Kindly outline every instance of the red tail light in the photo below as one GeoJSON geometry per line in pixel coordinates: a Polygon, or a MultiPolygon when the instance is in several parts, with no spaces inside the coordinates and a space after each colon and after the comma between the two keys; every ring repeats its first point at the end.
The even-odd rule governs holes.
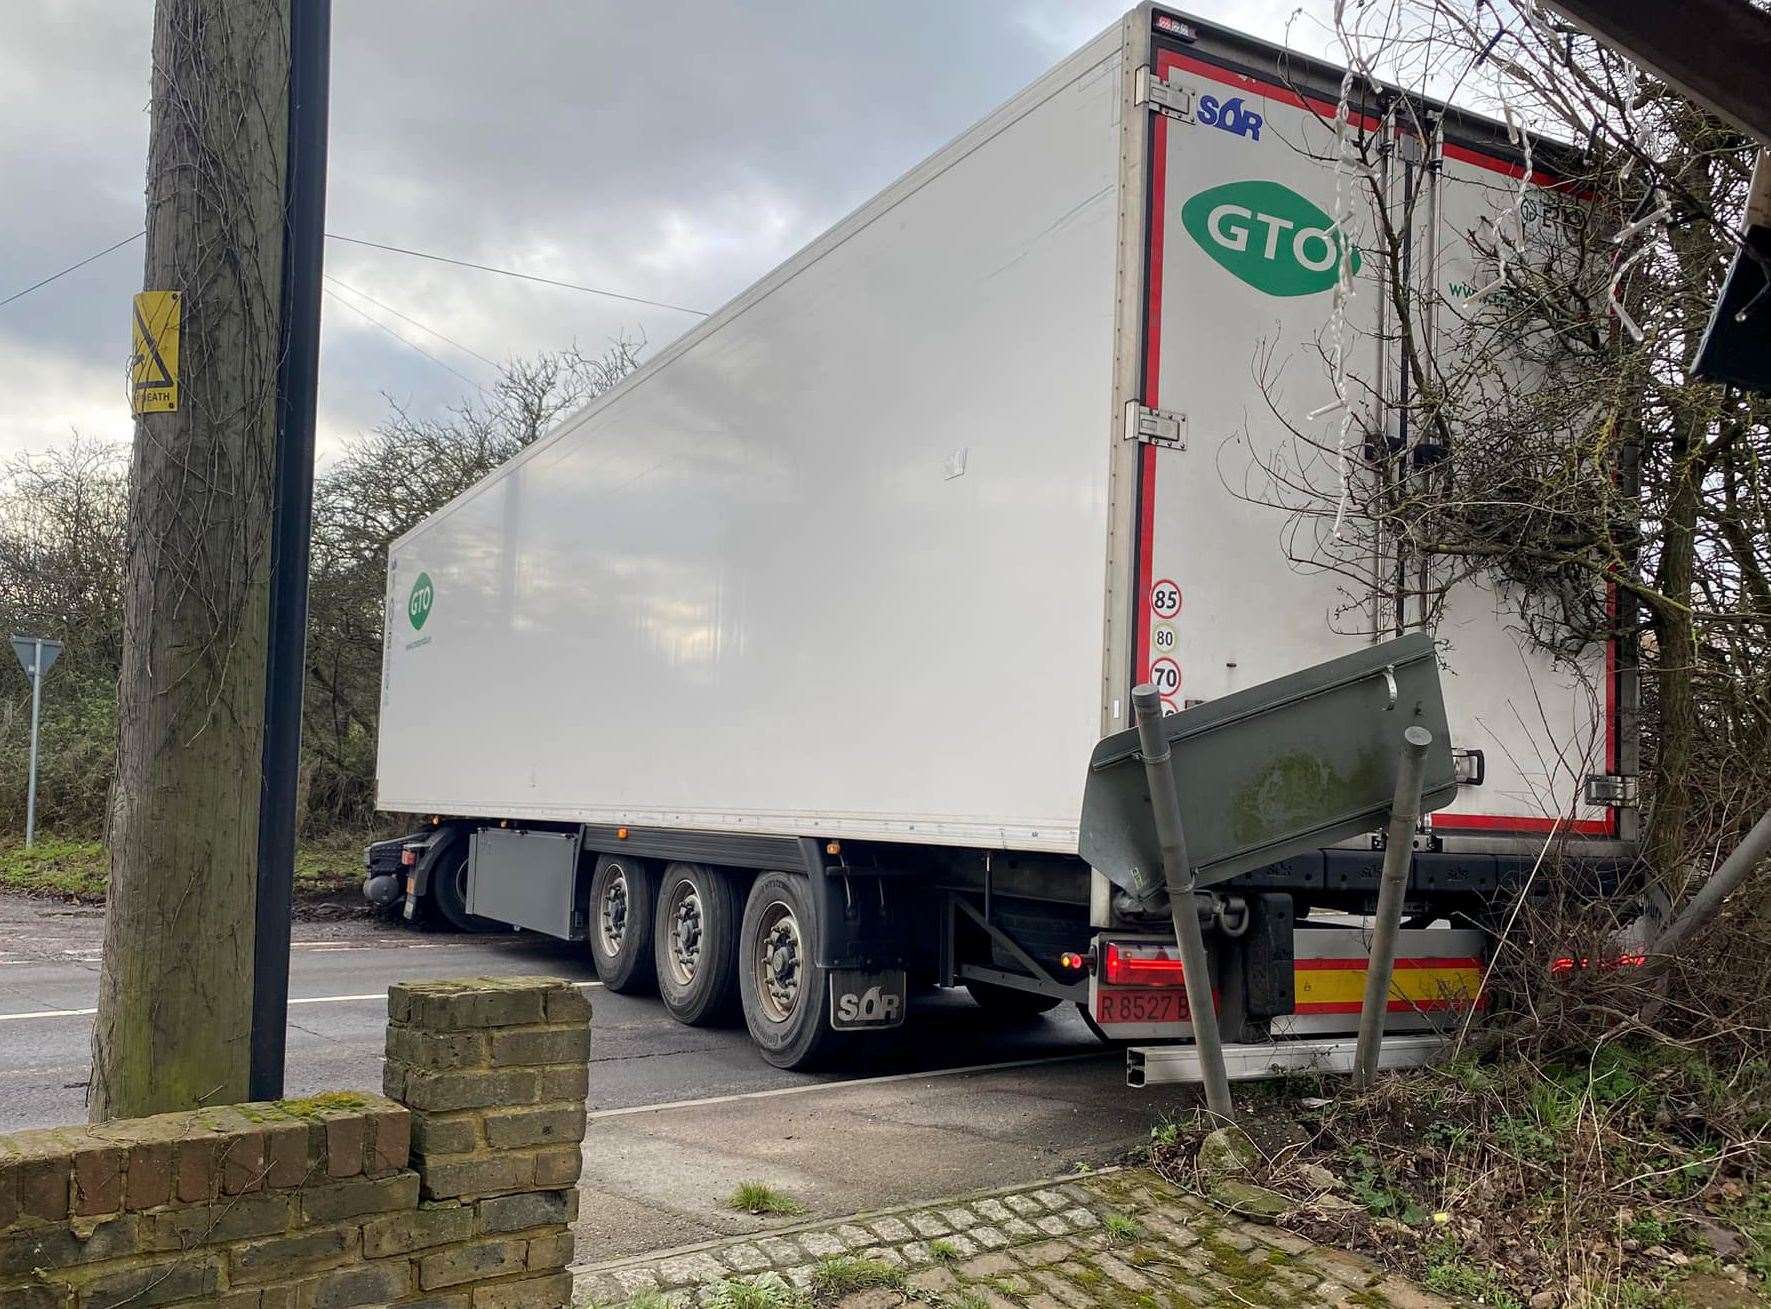
{"type": "Polygon", "coordinates": [[[1108,942],[1105,954],[1104,981],[1113,986],[1179,987],[1184,985],[1181,960],[1170,954],[1168,948],[1158,945],[1132,945],[1108,942]]]}
{"type": "MultiPolygon", "coordinates": [[[[1610,970],[1628,967],[1639,967],[1645,965],[1648,958],[1644,955],[1621,955],[1614,959],[1599,961],[1598,967],[1602,970],[1610,970]]],[[[1577,961],[1569,956],[1552,961],[1550,971],[1554,974],[1568,973],[1578,968],[1583,971],[1592,966],[1588,959],[1584,958],[1577,961]]]]}

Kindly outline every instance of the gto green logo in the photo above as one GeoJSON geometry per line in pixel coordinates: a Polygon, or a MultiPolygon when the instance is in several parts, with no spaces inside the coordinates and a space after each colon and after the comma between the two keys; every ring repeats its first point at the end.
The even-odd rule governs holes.
{"type": "MultiPolygon", "coordinates": [[[[1225,184],[1199,192],[1184,203],[1180,216],[1187,231],[1208,255],[1238,279],[1269,295],[1284,297],[1308,295],[1331,289],[1338,278],[1344,243],[1330,216],[1300,194],[1274,181],[1252,180],[1225,184]]],[[[1356,248],[1347,253],[1348,274],[1358,271],[1361,258],[1356,248]]]]}
{"type": "Polygon", "coordinates": [[[415,580],[407,600],[407,612],[409,620],[415,631],[423,628],[434,603],[434,588],[428,574],[421,572],[415,580]]]}

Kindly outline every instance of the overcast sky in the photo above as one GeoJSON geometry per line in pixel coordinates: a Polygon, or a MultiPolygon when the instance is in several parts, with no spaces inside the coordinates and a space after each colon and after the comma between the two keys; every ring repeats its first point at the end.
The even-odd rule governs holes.
{"type": "MultiPolygon", "coordinates": [[[[335,0],[328,231],[517,269],[705,310],[719,305],[1113,21],[1125,0],[683,0],[335,0]]],[[[0,54],[0,299],[142,228],[151,0],[18,0],[0,54]]],[[[493,376],[489,364],[396,316],[401,314],[490,359],[641,333],[654,351],[697,318],[328,241],[326,272],[387,309],[338,293],[326,296],[320,398],[321,456],[386,412],[385,394],[421,413],[442,407],[493,376]]],[[[141,288],[142,248],[137,241],[0,310],[0,461],[68,439],[72,431],[126,441],[131,431],[125,393],[130,295],[141,288]]],[[[1277,41],[1300,6],[1288,0],[1200,0],[1194,12],[1277,41]]],[[[1297,47],[1322,53],[1321,0],[1307,0],[1291,32],[1297,47]]]]}

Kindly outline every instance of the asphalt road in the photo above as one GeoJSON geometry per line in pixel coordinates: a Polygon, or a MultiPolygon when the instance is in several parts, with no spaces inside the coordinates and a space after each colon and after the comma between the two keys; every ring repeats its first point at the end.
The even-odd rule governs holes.
{"type": "MultiPolygon", "coordinates": [[[[742,1028],[695,1029],[673,1023],[657,1001],[602,991],[582,949],[531,935],[476,937],[415,930],[354,916],[296,924],[291,968],[288,1095],[334,1089],[379,1089],[387,986],[394,981],[446,976],[548,974],[591,983],[593,1047],[579,1261],[590,1262],[777,1225],[730,1212],[721,1201],[740,1180],[763,1180],[790,1194],[814,1216],[837,1215],[1031,1181],[1114,1160],[1145,1139],[1153,1121],[1192,1103],[1188,1092],[1166,1088],[1135,1093],[1124,1087],[1122,1058],[1104,1051],[1069,1008],[1017,1028],[997,1026],[960,992],[915,999],[910,1020],[891,1052],[835,1073],[804,1075],[771,1068],[754,1053],[742,1028]]],[[[99,910],[0,896],[0,1131],[82,1121],[103,925],[99,910]]]]}

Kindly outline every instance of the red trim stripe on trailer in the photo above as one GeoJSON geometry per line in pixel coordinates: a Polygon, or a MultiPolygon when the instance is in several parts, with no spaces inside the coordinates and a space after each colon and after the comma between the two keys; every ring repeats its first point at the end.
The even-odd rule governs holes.
{"type": "MultiPolygon", "coordinates": [[[[1481,969],[1481,960],[1474,957],[1405,957],[1395,959],[1394,967],[1400,969],[1481,969]]],[[[1327,970],[1349,970],[1366,971],[1370,961],[1364,956],[1342,958],[1326,957],[1307,957],[1295,959],[1294,969],[1300,971],[1327,970]]]]}
{"type": "MultiPolygon", "coordinates": [[[[1160,363],[1163,245],[1165,234],[1166,150],[1169,118],[1157,114],[1152,138],[1151,193],[1144,404],[1155,409],[1160,393],[1160,363]]],[[[1153,576],[1154,523],[1157,473],[1156,448],[1147,444],[1140,449],[1140,489],[1137,526],[1138,552],[1136,603],[1136,681],[1149,679],[1149,590],[1153,576]]],[[[1452,814],[1440,810],[1430,817],[1433,830],[1547,834],[1554,831],[1587,836],[1616,836],[1620,814],[1610,810],[1599,820],[1516,815],[1452,814]]],[[[1267,80],[1168,49],[1157,50],[1157,76],[1164,79],[1177,68],[1225,85],[1257,91],[1264,97],[1333,118],[1339,106],[1267,80]]],[[[1607,772],[1618,771],[1617,666],[1615,640],[1607,640],[1605,656],[1605,732],[1607,772]]],[[[1517,179],[1525,174],[1524,165],[1446,141],[1445,156],[1517,179]]],[[[1564,185],[1550,174],[1533,169],[1532,183],[1545,188],[1564,185]]],[[[1352,114],[1348,121],[1368,131],[1379,124],[1370,115],[1352,114]]],[[[1608,607],[1615,613],[1616,587],[1608,586],[1608,607]]]]}
{"type": "MultiPolygon", "coordinates": [[[[1168,118],[1157,114],[1152,129],[1151,192],[1149,223],[1145,358],[1143,403],[1150,408],[1158,407],[1160,388],[1161,315],[1166,216],[1165,210],[1168,118]]],[[[1151,613],[1149,592],[1153,583],[1154,518],[1157,474],[1156,446],[1142,443],[1139,448],[1139,478],[1136,581],[1133,601],[1136,607],[1134,682],[1146,682],[1151,675],[1150,642],[1151,613]]]]}

